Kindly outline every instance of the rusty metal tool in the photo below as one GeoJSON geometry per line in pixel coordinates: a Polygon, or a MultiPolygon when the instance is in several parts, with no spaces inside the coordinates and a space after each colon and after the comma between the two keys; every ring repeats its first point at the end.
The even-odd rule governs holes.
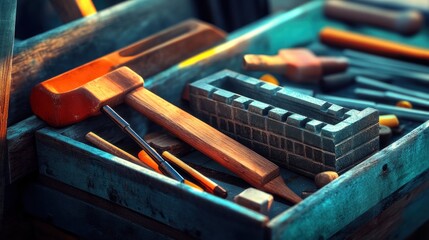
{"type": "Polygon", "coordinates": [[[56,79],[52,79],[39,84],[33,89],[31,97],[31,105],[34,113],[52,126],[62,126],[80,121],[88,117],[99,114],[100,109],[106,105],[114,106],[124,102],[190,145],[219,163],[255,187],[275,194],[293,203],[301,202],[301,198],[288,188],[280,175],[279,167],[258,154],[188,113],[161,98],[143,87],[143,79],[127,67],[123,67],[92,81],[86,82],[67,82],[56,79]]]}

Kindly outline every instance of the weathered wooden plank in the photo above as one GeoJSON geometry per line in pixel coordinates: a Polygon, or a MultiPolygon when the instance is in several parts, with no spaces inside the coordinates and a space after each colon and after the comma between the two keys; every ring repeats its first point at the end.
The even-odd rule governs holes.
{"type": "Polygon", "coordinates": [[[31,89],[35,84],[45,80],[124,46],[183,20],[193,17],[195,14],[192,7],[192,1],[188,0],[169,1],[165,0],[144,0],[140,1],[126,1],[91,16],[74,21],[16,44],[14,51],[10,105],[9,125],[13,124],[30,116],[31,112],[28,99],[31,89]]]}
{"type": "Polygon", "coordinates": [[[209,239],[235,239],[239,236],[244,239],[251,238],[263,238],[265,234],[265,225],[268,221],[267,217],[240,206],[234,203],[194,189],[164,176],[151,171],[64,136],[47,127],[36,132],[37,148],[40,174],[47,176],[125,207],[185,232],[194,237],[209,239]]]}
{"type": "Polygon", "coordinates": [[[23,177],[29,173],[37,171],[37,164],[35,144],[34,132],[39,129],[46,126],[46,124],[34,116],[33,116],[8,128],[7,135],[7,149],[8,153],[7,166],[7,171],[5,172],[7,179],[7,184],[10,184],[23,177]]]}
{"type": "Polygon", "coordinates": [[[363,224],[357,229],[352,229],[356,231],[347,238],[354,239],[366,239],[364,238],[389,239],[393,238],[402,239],[407,237],[420,226],[429,219],[429,204],[427,204],[429,201],[429,172],[427,171],[420,176],[420,177],[409,183],[398,191],[393,197],[388,198],[383,201],[384,205],[382,213],[373,218],[365,224],[363,224]]]}
{"type": "Polygon", "coordinates": [[[343,239],[347,237],[350,238],[363,232],[371,234],[378,234],[380,229],[387,229],[390,231],[384,231],[384,238],[387,238],[400,232],[409,234],[417,229],[425,220],[429,215],[419,214],[413,215],[405,213],[410,211],[406,208],[424,208],[427,206],[421,206],[420,199],[425,197],[429,197],[429,185],[427,184],[429,179],[429,171],[426,171],[408,183],[367,211],[345,227],[332,236],[332,239],[343,239]],[[384,215],[386,211],[395,213],[392,218],[386,222],[377,220],[380,216],[384,215]],[[396,202],[405,200],[409,203],[403,208],[395,208],[396,202]],[[402,227],[404,224],[413,225],[406,228],[402,227]],[[389,226],[384,226],[384,223],[390,223],[389,226]]]}
{"type": "Polygon", "coordinates": [[[50,0],[51,5],[53,6],[63,22],[68,22],[84,17],[91,15],[96,13],[97,11],[92,1],[93,0],[50,0]]]}
{"type": "Polygon", "coordinates": [[[171,227],[105,200],[63,184],[48,179],[42,181],[42,183],[34,183],[27,189],[24,195],[24,206],[27,212],[36,217],[43,220],[48,221],[55,226],[73,233],[81,238],[90,239],[139,239],[143,238],[148,239],[171,239],[175,238],[186,239],[192,238],[187,234],[171,228],[171,227]]]}
{"type": "Polygon", "coordinates": [[[6,163],[7,157],[6,137],[7,131],[7,125],[10,93],[11,79],[12,57],[14,38],[17,0],[0,1],[0,226],[2,225],[3,221],[4,188],[5,184],[4,169],[6,163]]]}
{"type": "Polygon", "coordinates": [[[338,179],[307,198],[305,202],[292,208],[270,221],[269,226],[271,230],[271,239],[281,239],[286,237],[315,238],[328,238],[382,200],[428,169],[429,163],[426,158],[429,154],[429,149],[426,145],[429,140],[429,120],[399,140],[344,174],[338,179]],[[322,215],[324,221],[319,221],[322,215]]]}

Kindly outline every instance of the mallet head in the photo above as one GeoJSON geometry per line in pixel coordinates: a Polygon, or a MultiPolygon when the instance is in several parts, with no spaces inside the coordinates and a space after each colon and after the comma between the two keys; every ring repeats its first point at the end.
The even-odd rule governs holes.
{"type": "Polygon", "coordinates": [[[93,79],[86,77],[65,80],[63,75],[56,76],[35,86],[32,90],[30,98],[31,107],[34,114],[52,126],[56,127],[60,127],[79,122],[89,117],[100,113],[100,108],[105,105],[115,106],[123,102],[125,95],[136,88],[143,86],[143,78],[126,67],[122,67],[103,76],[93,79]]]}

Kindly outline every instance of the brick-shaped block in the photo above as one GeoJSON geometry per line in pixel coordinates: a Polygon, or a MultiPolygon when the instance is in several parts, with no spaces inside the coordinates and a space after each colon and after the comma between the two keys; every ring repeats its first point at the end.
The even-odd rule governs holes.
{"type": "Polygon", "coordinates": [[[272,195],[259,190],[254,188],[248,188],[236,196],[234,197],[234,201],[239,204],[253,210],[263,214],[268,215],[273,201],[273,197],[272,195]]]}
{"type": "Polygon", "coordinates": [[[190,84],[190,106],[199,117],[231,135],[244,144],[264,156],[294,171],[307,175],[314,175],[321,171],[332,170],[340,172],[355,165],[371,154],[378,150],[375,143],[378,139],[378,111],[368,108],[361,111],[346,108],[285,88],[265,83],[257,79],[227,70],[225,70],[190,84]],[[209,119],[206,114],[210,114],[209,119]]]}

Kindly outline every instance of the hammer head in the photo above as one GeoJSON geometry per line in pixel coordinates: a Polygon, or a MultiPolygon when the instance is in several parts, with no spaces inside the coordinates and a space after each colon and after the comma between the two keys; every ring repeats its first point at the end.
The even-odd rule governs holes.
{"type": "Polygon", "coordinates": [[[286,64],[286,73],[287,77],[294,81],[301,82],[317,82],[322,75],[322,66],[318,58],[310,51],[301,47],[296,49],[288,49],[280,50],[278,54],[283,60],[286,64]]]}
{"type": "Polygon", "coordinates": [[[65,74],[59,75],[35,86],[32,90],[30,98],[31,107],[34,114],[52,126],[56,127],[60,127],[75,123],[95,115],[99,114],[101,107],[105,105],[115,106],[122,103],[127,93],[139,87],[143,86],[143,78],[127,67],[122,67],[118,69],[98,78],[87,80],[88,78],[65,79],[65,74]]]}

